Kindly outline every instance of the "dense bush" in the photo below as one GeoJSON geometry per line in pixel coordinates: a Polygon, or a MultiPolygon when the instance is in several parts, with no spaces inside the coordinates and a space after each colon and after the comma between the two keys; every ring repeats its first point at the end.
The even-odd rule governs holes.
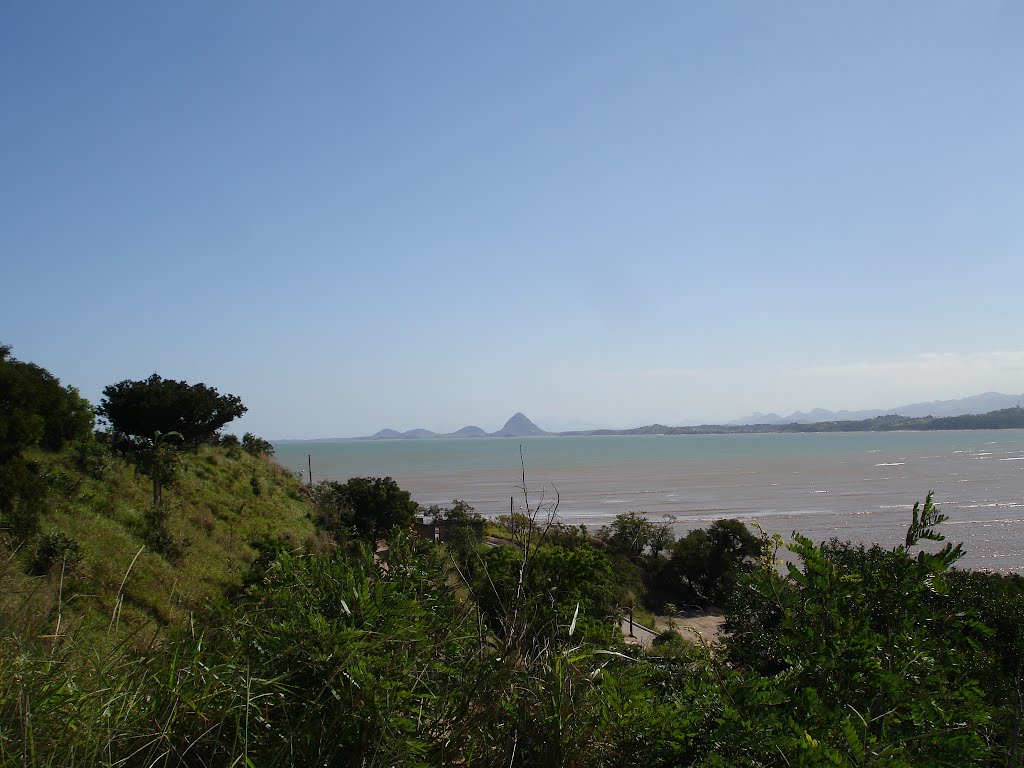
{"type": "Polygon", "coordinates": [[[317,518],[320,525],[340,540],[353,536],[374,543],[377,538],[395,527],[405,529],[411,527],[419,507],[408,492],[400,488],[392,478],[356,477],[342,483],[335,481],[322,481],[313,488],[313,497],[318,510],[317,518]]]}
{"type": "Polygon", "coordinates": [[[993,702],[987,702],[981,681],[985,666],[977,660],[989,632],[979,620],[959,613],[946,585],[949,569],[959,555],[959,548],[947,546],[940,551],[909,551],[923,539],[942,539],[933,528],[942,518],[928,496],[919,519],[917,506],[906,544],[891,550],[833,542],[820,546],[797,534],[789,549],[800,558],[800,566],[791,563],[783,577],[769,560],[748,576],[730,604],[728,657],[774,683],[775,691],[786,698],[793,720],[810,736],[821,758],[856,765],[868,759],[883,765],[981,764],[991,752],[996,737],[993,728],[993,702]]]}
{"type": "Polygon", "coordinates": [[[476,574],[474,592],[485,623],[502,644],[522,649],[569,642],[584,638],[606,643],[611,639],[612,619],[615,615],[618,592],[610,562],[606,554],[591,547],[568,548],[543,545],[527,552],[507,547],[495,547],[486,553],[482,567],[476,574]]]}
{"type": "Polygon", "coordinates": [[[63,387],[51,373],[36,365],[20,361],[10,356],[11,348],[0,344],[0,526],[16,538],[24,539],[36,529],[40,508],[46,489],[35,464],[24,457],[24,451],[36,447],[55,452],[74,440],[89,442],[94,419],[92,408],[73,387],[63,387]]]}

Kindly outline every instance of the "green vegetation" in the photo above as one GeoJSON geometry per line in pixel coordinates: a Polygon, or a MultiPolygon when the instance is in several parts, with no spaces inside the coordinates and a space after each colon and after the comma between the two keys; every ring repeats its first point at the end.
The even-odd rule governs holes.
{"type": "Polygon", "coordinates": [[[74,388],[61,386],[59,380],[40,367],[11,357],[11,347],[0,344],[0,525],[16,536],[29,536],[36,528],[41,505],[45,494],[45,487],[37,465],[29,454],[34,448],[57,452],[73,441],[88,439],[93,423],[92,409],[74,388]]]}
{"type": "Polygon", "coordinates": [[[763,544],[743,523],[735,520],[716,521],[707,529],[695,529],[678,540],[674,539],[669,518],[657,524],[636,511],[616,516],[610,525],[602,527],[597,534],[597,540],[604,545],[613,559],[617,581],[624,591],[619,603],[634,608],[640,604],[651,611],[664,610],[666,605],[706,608],[723,606],[741,575],[750,571],[761,553],[763,544]]]}
{"type": "Polygon", "coordinates": [[[247,432],[243,436],[241,443],[242,448],[253,455],[260,456],[273,456],[274,452],[274,448],[270,442],[264,439],[247,432]]]}
{"type": "Polygon", "coordinates": [[[216,389],[202,384],[190,385],[186,382],[163,379],[155,373],[144,381],[123,381],[106,387],[97,413],[109,424],[116,443],[131,447],[139,441],[151,440],[157,434],[178,433],[186,447],[193,448],[209,440],[226,424],[244,414],[246,409],[237,395],[220,395],[216,389]]]}
{"type": "Polygon", "coordinates": [[[661,590],[671,595],[674,601],[705,607],[711,605],[722,606],[734,590],[741,575],[750,571],[762,551],[762,543],[738,520],[721,520],[713,523],[707,530],[699,529],[692,531],[674,543],[668,560],[656,575],[656,581],[661,590]]]}
{"type": "MultiPolygon", "coordinates": [[[[155,373],[145,381],[125,381],[105,387],[103,399],[97,412],[110,427],[109,435],[115,448],[135,463],[152,480],[152,506],[156,509],[161,506],[163,488],[176,480],[180,467],[179,444],[190,451],[215,438],[218,430],[247,411],[239,397],[232,395],[219,395],[216,390],[203,384],[191,385],[183,381],[165,380],[155,373]]],[[[253,435],[247,435],[251,447],[253,435]]]]}
{"type": "MultiPolygon", "coordinates": [[[[0,357],[0,458],[28,480],[5,488],[0,588],[0,765],[329,766],[858,766],[1018,766],[1024,696],[1024,578],[955,570],[960,548],[940,540],[943,518],[929,496],[911,512],[905,544],[892,549],[792,537],[790,565],[780,568],[781,538],[756,537],[736,521],[723,521],[674,541],[669,526],[635,513],[618,517],[596,535],[555,521],[556,507],[529,504],[501,522],[506,537],[495,547],[476,538],[477,515],[463,502],[428,511],[466,534],[437,545],[409,535],[415,503],[391,478],[356,478],[346,483],[320,483],[311,495],[253,439],[207,438],[190,451],[175,450],[176,483],[155,501],[141,468],[88,432],[92,415],[81,399],[42,369],[13,360],[6,349],[0,357]],[[617,626],[619,608],[670,603],[715,605],[725,611],[727,632],[720,642],[695,648],[669,627],[648,651],[625,645],[617,626]],[[388,541],[386,556],[374,551],[380,538],[388,541]]],[[[138,440],[170,434],[157,426],[138,440]]]]}
{"type": "Polygon", "coordinates": [[[391,477],[373,478],[357,477],[342,483],[335,481],[322,481],[314,487],[313,494],[318,510],[318,524],[340,539],[355,536],[373,544],[382,535],[394,527],[407,529],[412,525],[418,506],[412,499],[410,494],[399,487],[391,477]]]}

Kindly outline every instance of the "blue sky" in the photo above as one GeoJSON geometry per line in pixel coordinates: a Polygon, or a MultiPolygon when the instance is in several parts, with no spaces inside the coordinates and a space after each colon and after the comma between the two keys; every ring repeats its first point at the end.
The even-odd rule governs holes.
{"type": "Polygon", "coordinates": [[[271,438],[359,435],[388,427],[454,430],[468,423],[495,430],[516,410],[549,429],[731,419],[754,411],[880,407],[996,391],[1024,392],[1024,45],[1024,5],[1013,2],[780,2],[268,3],[42,2],[0,4],[0,251],[3,261],[0,339],[97,402],[104,385],[157,372],[240,395],[251,411],[237,426],[271,438]]]}

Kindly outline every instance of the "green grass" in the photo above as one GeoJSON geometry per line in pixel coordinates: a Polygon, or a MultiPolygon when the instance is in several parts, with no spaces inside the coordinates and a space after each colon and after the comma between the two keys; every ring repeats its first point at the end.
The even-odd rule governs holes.
{"type": "Polygon", "coordinates": [[[309,500],[295,477],[275,463],[237,449],[207,446],[181,456],[181,471],[175,483],[165,488],[160,515],[154,515],[150,480],[99,446],[57,453],[35,451],[30,455],[49,489],[38,511],[38,532],[0,548],[0,765],[96,765],[128,759],[130,764],[175,763],[187,744],[175,743],[172,733],[189,731],[178,721],[186,717],[193,726],[213,714],[225,725],[236,713],[240,672],[211,659],[198,663],[206,621],[229,594],[241,585],[263,546],[280,546],[301,552],[326,550],[330,544],[314,528],[309,500]],[[43,542],[58,542],[61,549],[40,564],[38,553],[43,542]],[[153,537],[154,520],[162,520],[163,538],[153,537]]]}
{"type": "Polygon", "coordinates": [[[100,468],[87,472],[79,471],[74,452],[34,454],[50,489],[40,517],[39,534],[25,542],[16,542],[15,562],[26,568],[43,536],[59,534],[79,544],[81,559],[61,576],[61,563],[54,563],[47,575],[28,580],[52,603],[60,591],[68,621],[109,621],[120,596],[120,622],[147,622],[157,627],[186,625],[197,614],[205,613],[220,596],[241,584],[262,543],[298,550],[316,550],[326,545],[317,537],[304,491],[293,476],[274,462],[237,450],[204,445],[195,453],[183,454],[178,480],[163,492],[167,547],[161,550],[147,534],[152,527],[151,483],[128,463],[108,456],[100,468]]]}
{"type": "Polygon", "coordinates": [[[486,522],[485,536],[494,539],[500,539],[511,543],[513,539],[511,532],[491,521],[486,522]]]}

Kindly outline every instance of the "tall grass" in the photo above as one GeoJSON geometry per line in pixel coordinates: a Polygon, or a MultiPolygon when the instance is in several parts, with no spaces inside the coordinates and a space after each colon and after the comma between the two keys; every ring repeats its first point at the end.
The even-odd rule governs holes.
{"type": "Polygon", "coordinates": [[[38,538],[7,542],[0,570],[0,765],[226,765],[246,760],[246,723],[252,723],[267,683],[249,670],[213,653],[195,627],[216,618],[215,606],[226,592],[239,589],[252,564],[267,547],[317,545],[307,503],[293,478],[279,466],[243,452],[206,447],[184,457],[180,481],[165,491],[162,524],[170,541],[181,545],[181,557],[173,560],[147,546],[149,488],[131,466],[105,453],[100,461],[83,462],[77,450],[33,455],[49,491],[39,512],[38,538]]]}

